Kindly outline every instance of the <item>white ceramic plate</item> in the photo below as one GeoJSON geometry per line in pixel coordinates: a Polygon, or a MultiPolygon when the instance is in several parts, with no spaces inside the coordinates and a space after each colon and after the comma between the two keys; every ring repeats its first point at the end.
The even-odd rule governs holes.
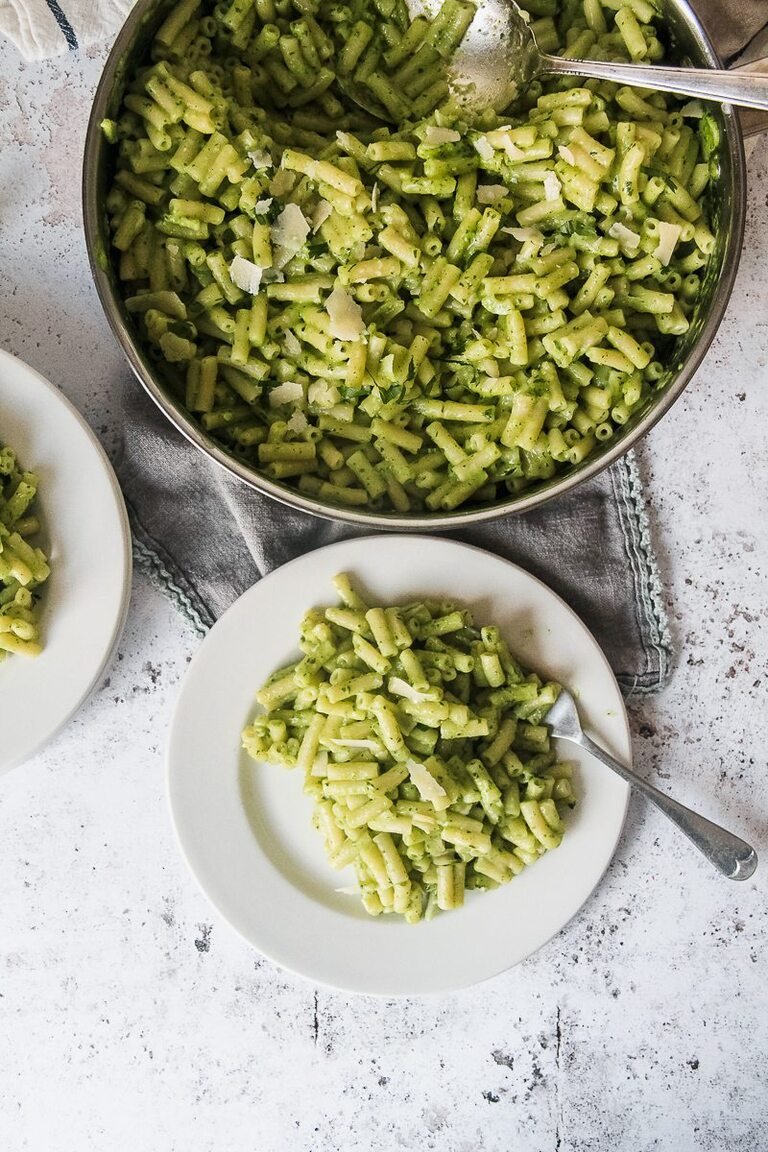
{"type": "Polygon", "coordinates": [[[24,468],[37,472],[40,482],[38,502],[52,574],[42,591],[43,654],[35,659],[13,656],[0,663],[0,771],[7,770],[34,755],[67,721],[90,693],[105,667],[121,634],[127,609],[131,576],[130,533],[124,503],[113,471],[93,432],[66,398],[37,372],[6,352],[0,351],[0,442],[13,446],[24,468]]]}
{"type": "Polygon", "coordinates": [[[390,917],[368,918],[356,897],[337,891],[354,880],[326,864],[321,836],[311,826],[311,801],[303,795],[301,773],[253,763],[240,748],[240,733],[253,711],[255,692],[272,671],[297,656],[298,623],[307,608],[337,601],[329,579],[340,570],[350,572],[374,602],[392,604],[419,597],[454,597],[471,607],[478,623],[498,622],[516,655],[526,665],[564,682],[577,694],[585,722],[604,746],[629,763],[630,739],[622,697],[602,650],[575,614],[545,585],[514,565],[475,548],[433,537],[379,536],[333,544],[287,564],[249,589],[215,625],[192,660],[178,700],[169,746],[169,784],[172,815],[182,850],[203,891],[234,928],[272,960],[312,980],[346,990],[385,995],[410,995],[449,991],[491,977],[530,955],[568,922],[592,892],[610,861],[623,825],[629,789],[616,775],[564,744],[562,754],[578,762],[577,787],[580,799],[562,844],[504,887],[489,893],[469,893],[464,908],[412,926],[390,917]]]}

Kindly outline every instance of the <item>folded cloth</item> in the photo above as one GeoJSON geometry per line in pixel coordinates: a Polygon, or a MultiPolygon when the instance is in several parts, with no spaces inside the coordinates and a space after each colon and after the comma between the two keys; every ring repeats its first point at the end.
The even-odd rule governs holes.
{"type": "Polygon", "coordinates": [[[0,0],[0,33],[10,37],[26,60],[38,60],[56,56],[113,39],[134,4],[135,0],[23,0],[0,0]]]}
{"type": "MultiPolygon", "coordinates": [[[[26,59],[37,60],[59,55],[111,39],[123,23],[135,0],[0,0],[0,32],[12,40],[26,59]]],[[[745,51],[752,40],[768,23],[766,0],[695,0],[694,6],[726,62],[745,51]]]]}

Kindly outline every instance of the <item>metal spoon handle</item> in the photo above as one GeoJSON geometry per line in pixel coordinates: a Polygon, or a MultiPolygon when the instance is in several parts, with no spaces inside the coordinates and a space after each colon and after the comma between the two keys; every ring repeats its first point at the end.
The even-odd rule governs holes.
{"type": "Polygon", "coordinates": [[[570,59],[542,54],[542,70],[547,73],[609,80],[616,83],[672,92],[697,98],[709,99],[757,109],[768,109],[768,75],[742,74],[712,69],[674,68],[633,64],[570,59]]]}
{"type": "Polygon", "coordinates": [[[727,877],[736,880],[748,879],[757,868],[757,856],[753,848],[743,840],[711,821],[694,812],[660,791],[615,759],[582,732],[574,741],[580,744],[599,760],[640,791],[664,813],[692,842],[715,867],[727,877]]]}

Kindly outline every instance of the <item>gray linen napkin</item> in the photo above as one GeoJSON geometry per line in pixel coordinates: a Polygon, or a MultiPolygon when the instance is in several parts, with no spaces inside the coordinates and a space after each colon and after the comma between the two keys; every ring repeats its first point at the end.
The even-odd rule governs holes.
{"type": "MultiPolygon", "coordinates": [[[[126,389],[125,438],[118,471],[132,514],[137,564],[154,578],[201,633],[254,581],[292,558],[339,539],[368,534],[371,530],[320,520],[292,510],[252,490],[203,456],[176,432],[135,382],[126,389]]],[[[628,692],[653,692],[665,683],[671,665],[671,646],[658,571],[650,539],[645,502],[633,454],[571,493],[533,512],[470,527],[451,535],[515,561],[548,583],[581,615],[601,644],[623,688],[628,692]]],[[[730,57],[745,48],[766,22],[766,0],[701,0],[697,6],[725,57],[730,57]]]]}

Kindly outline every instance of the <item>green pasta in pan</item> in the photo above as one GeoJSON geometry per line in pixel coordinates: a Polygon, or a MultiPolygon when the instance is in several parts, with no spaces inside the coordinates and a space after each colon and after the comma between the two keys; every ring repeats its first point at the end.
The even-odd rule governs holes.
{"type": "MultiPolygon", "coordinates": [[[[116,147],[115,177],[107,198],[115,257],[128,311],[167,385],[214,439],[268,477],[338,506],[423,513],[495,502],[585,461],[648,403],[676,363],[676,343],[689,329],[715,243],[707,213],[707,187],[716,169],[718,126],[699,103],[609,83],[562,78],[535,84],[507,114],[485,113],[470,124],[448,99],[444,69],[475,12],[471,3],[447,0],[434,18],[410,20],[402,1],[238,0],[216,4],[184,0],[157,30],[148,59],[130,79],[119,118],[103,125],[116,147]],[[389,126],[363,112],[346,93],[357,89],[393,123],[389,126]]],[[[657,13],[649,0],[529,1],[534,30],[544,51],[603,59],[660,60],[664,54],[657,13]]]]}

